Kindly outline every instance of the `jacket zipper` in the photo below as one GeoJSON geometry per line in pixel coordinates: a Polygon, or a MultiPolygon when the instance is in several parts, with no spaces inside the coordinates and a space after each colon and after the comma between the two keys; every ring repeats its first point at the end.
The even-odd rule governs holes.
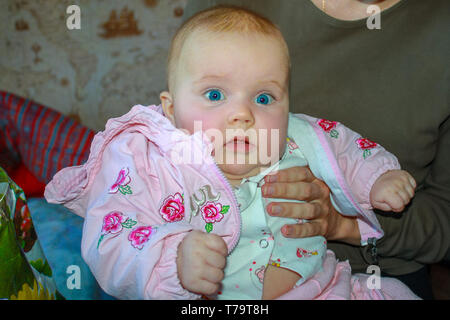
{"type": "Polygon", "coordinates": [[[231,185],[223,173],[218,166],[216,162],[212,159],[213,164],[214,168],[216,174],[220,176],[224,183],[225,188],[231,196],[232,201],[234,201],[235,208],[237,209],[237,217],[239,221],[239,230],[237,235],[235,239],[230,245],[229,252],[228,254],[229,256],[236,246],[240,238],[240,237],[242,230],[242,222],[239,204],[235,195],[233,191],[233,189],[231,185]]]}

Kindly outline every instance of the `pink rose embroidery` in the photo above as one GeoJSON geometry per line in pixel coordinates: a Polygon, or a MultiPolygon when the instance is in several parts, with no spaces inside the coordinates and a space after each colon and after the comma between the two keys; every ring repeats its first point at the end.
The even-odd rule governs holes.
{"type": "Polygon", "coordinates": [[[204,220],[208,223],[212,223],[219,222],[222,220],[223,216],[224,215],[220,213],[222,209],[222,205],[220,203],[216,203],[208,201],[205,204],[201,209],[202,216],[204,220]]]}
{"type": "Polygon", "coordinates": [[[138,249],[141,250],[146,242],[149,240],[150,236],[154,233],[155,229],[150,226],[141,226],[132,230],[128,236],[128,239],[133,247],[138,249]]]}
{"type": "Polygon", "coordinates": [[[105,216],[103,220],[103,224],[101,233],[104,235],[110,233],[117,233],[121,231],[122,231],[122,223],[126,221],[128,218],[121,213],[119,212],[111,212],[105,216]]]}
{"type": "Polygon", "coordinates": [[[329,133],[331,137],[337,139],[339,135],[338,131],[335,129],[338,123],[339,122],[323,119],[321,119],[317,121],[318,125],[327,133],[329,133]]]}
{"type": "Polygon", "coordinates": [[[126,167],[120,170],[117,178],[115,183],[109,188],[108,193],[117,193],[117,191],[121,191],[120,192],[125,195],[128,194],[132,194],[132,190],[128,184],[130,183],[131,179],[128,175],[130,170],[126,167]]]}
{"type": "Polygon", "coordinates": [[[363,158],[366,159],[369,155],[370,157],[371,153],[370,149],[372,149],[376,147],[377,145],[378,144],[366,138],[360,138],[355,141],[358,146],[362,151],[363,149],[363,158]]]}
{"type": "Polygon", "coordinates": [[[103,219],[103,223],[100,237],[98,242],[97,247],[98,248],[105,235],[110,234],[114,234],[119,233],[125,228],[131,228],[138,222],[134,220],[127,217],[120,212],[114,211],[107,214],[103,219]]]}
{"type": "Polygon", "coordinates": [[[359,148],[363,150],[375,148],[377,145],[376,143],[366,138],[359,138],[361,139],[357,139],[356,142],[359,148]]]}
{"type": "Polygon", "coordinates": [[[164,220],[168,222],[174,222],[182,220],[184,217],[185,210],[183,197],[180,193],[176,193],[175,195],[169,196],[164,200],[163,204],[160,209],[160,213],[164,220]]]}
{"type": "Polygon", "coordinates": [[[202,217],[205,221],[206,222],[205,229],[208,233],[212,231],[214,223],[219,222],[223,219],[224,215],[228,212],[230,206],[228,205],[222,206],[222,204],[209,201],[208,201],[200,209],[202,217]]]}

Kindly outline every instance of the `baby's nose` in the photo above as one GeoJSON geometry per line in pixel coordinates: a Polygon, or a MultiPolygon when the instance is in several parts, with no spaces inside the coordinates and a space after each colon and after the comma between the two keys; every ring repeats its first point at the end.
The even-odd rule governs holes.
{"type": "Polygon", "coordinates": [[[229,115],[228,121],[232,124],[236,125],[237,124],[245,124],[247,128],[248,127],[254,124],[254,117],[250,107],[245,104],[241,104],[232,109],[232,111],[229,115]]]}

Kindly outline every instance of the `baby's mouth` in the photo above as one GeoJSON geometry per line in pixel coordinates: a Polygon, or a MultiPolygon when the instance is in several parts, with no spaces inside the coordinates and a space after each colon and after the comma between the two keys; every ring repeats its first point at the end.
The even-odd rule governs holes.
{"type": "Polygon", "coordinates": [[[243,136],[237,136],[227,141],[224,145],[227,150],[230,150],[236,152],[240,152],[247,153],[254,149],[255,145],[251,143],[250,144],[249,137],[243,136]]]}

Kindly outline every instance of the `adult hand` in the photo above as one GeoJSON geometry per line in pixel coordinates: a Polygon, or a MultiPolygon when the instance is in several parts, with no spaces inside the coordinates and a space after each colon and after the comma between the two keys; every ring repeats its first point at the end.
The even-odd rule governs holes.
{"type": "Polygon", "coordinates": [[[263,197],[270,198],[280,198],[306,201],[305,203],[287,202],[272,202],[267,206],[267,210],[270,215],[275,216],[297,219],[305,219],[309,222],[301,224],[290,224],[283,226],[281,231],[285,237],[292,238],[302,238],[320,235],[329,240],[336,240],[356,245],[360,244],[360,234],[357,219],[339,214],[332,204],[330,198],[330,191],[328,187],[325,183],[314,176],[308,167],[293,167],[283,170],[278,171],[275,175],[269,175],[265,177],[265,183],[262,188],[263,197]]]}

